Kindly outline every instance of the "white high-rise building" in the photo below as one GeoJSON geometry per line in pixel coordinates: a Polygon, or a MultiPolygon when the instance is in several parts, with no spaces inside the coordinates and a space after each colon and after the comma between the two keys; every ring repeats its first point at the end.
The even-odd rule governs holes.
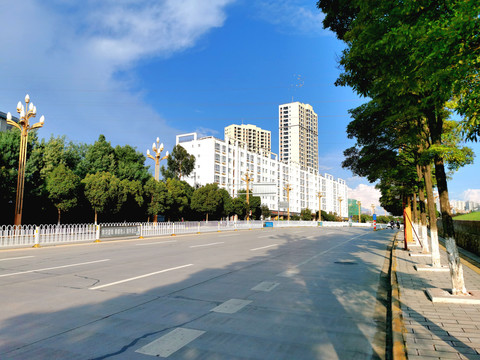
{"type": "Polygon", "coordinates": [[[197,185],[201,186],[211,183],[216,183],[221,187],[226,189],[232,197],[236,197],[239,190],[246,190],[246,184],[243,180],[247,171],[252,180],[250,187],[254,195],[261,197],[262,204],[267,206],[273,213],[282,212],[286,214],[287,208],[287,184],[291,189],[289,196],[289,212],[300,214],[301,210],[308,208],[313,211],[318,211],[319,205],[319,192],[321,196],[321,210],[346,216],[348,212],[348,190],[345,181],[341,179],[334,179],[332,175],[326,174],[322,175],[312,168],[305,168],[294,162],[288,162],[279,161],[276,154],[262,149],[259,153],[248,150],[244,142],[229,138],[222,140],[210,136],[198,138],[197,133],[181,134],[176,137],[176,144],[180,144],[190,154],[194,155],[196,159],[195,168],[189,176],[183,179],[193,186],[197,185]],[[339,201],[340,197],[344,201],[339,201]]]}
{"type": "Polygon", "coordinates": [[[260,153],[264,150],[271,152],[271,132],[267,130],[264,130],[254,125],[249,124],[245,125],[238,125],[232,124],[224,129],[225,139],[234,139],[242,142],[246,144],[248,150],[253,152],[260,153]]]}
{"type": "Polygon", "coordinates": [[[318,171],[318,117],[311,105],[297,102],[290,103],[279,105],[279,151],[280,161],[291,162],[297,163],[303,168],[311,168],[318,171]]]}

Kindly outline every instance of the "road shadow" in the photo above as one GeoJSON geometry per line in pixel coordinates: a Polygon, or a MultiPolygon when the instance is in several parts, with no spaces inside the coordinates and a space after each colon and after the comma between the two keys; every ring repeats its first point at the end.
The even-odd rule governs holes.
{"type": "MultiPolygon", "coordinates": [[[[121,292],[114,289],[96,290],[98,296],[88,304],[56,310],[55,303],[64,301],[56,295],[56,287],[51,288],[51,304],[42,307],[42,311],[25,311],[22,315],[10,317],[4,316],[0,332],[0,359],[147,359],[151,357],[134,351],[179,327],[183,327],[206,331],[199,338],[169,356],[169,359],[387,359],[385,317],[388,304],[384,287],[385,279],[382,270],[389,257],[387,247],[391,237],[389,232],[360,229],[319,229],[313,234],[310,230],[303,230],[310,238],[306,238],[299,229],[296,233],[280,231],[272,236],[282,233],[287,242],[261,255],[252,256],[243,261],[237,261],[220,268],[208,268],[186,276],[184,280],[153,288],[144,292],[121,292]],[[242,299],[250,302],[240,311],[233,313],[218,313],[211,310],[230,299],[242,299]],[[262,281],[277,285],[270,291],[251,290],[262,281]],[[338,241],[340,233],[348,234],[346,240],[338,241]]],[[[83,278],[78,270],[78,285],[68,287],[69,293],[82,298],[95,283],[95,279],[83,278]]],[[[3,308],[7,311],[16,304],[9,303],[3,308]]],[[[13,286],[8,289],[18,290],[21,297],[20,287],[13,286]]],[[[35,288],[34,277],[30,284],[35,288]]],[[[57,284],[65,291],[65,285],[57,284]]]]}

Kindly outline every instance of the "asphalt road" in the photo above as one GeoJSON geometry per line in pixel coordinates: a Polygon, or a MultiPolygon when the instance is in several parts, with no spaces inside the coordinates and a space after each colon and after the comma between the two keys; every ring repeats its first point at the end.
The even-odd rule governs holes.
{"type": "Polygon", "coordinates": [[[385,358],[385,309],[378,297],[385,298],[381,275],[388,257],[387,248],[393,237],[393,230],[374,232],[370,229],[344,228],[283,228],[165,237],[17,250],[0,251],[0,359],[151,359],[156,356],[171,359],[358,359],[385,358]]]}

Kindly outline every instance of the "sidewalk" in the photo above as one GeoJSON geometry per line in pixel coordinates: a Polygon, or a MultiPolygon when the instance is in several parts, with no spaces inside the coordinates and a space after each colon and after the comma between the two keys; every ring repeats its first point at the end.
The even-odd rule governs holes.
{"type": "MultiPolygon", "coordinates": [[[[394,292],[395,284],[392,284],[392,305],[399,300],[400,313],[396,314],[393,306],[393,338],[402,339],[404,344],[402,351],[396,352],[394,342],[394,359],[480,359],[480,305],[433,303],[427,296],[425,292],[426,288],[434,288],[451,289],[450,271],[442,272],[420,271],[415,270],[414,264],[431,264],[431,257],[411,257],[408,251],[403,249],[403,232],[398,232],[394,246],[392,260],[392,279],[395,279],[394,272],[396,272],[399,296],[394,292]],[[394,323],[396,318],[400,319],[398,327],[394,323]]],[[[474,256],[478,266],[467,265],[462,259],[465,282],[467,290],[480,290],[480,271],[478,267],[479,258],[474,256]]],[[[441,246],[441,265],[448,265],[445,249],[441,246]]]]}

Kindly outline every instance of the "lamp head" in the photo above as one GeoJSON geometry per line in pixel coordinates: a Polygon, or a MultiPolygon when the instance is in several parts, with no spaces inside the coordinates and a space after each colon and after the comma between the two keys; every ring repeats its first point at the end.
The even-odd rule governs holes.
{"type": "Polygon", "coordinates": [[[147,155],[150,155],[150,152],[147,148],[147,155]]]}
{"type": "Polygon", "coordinates": [[[159,141],[159,137],[158,138],[157,136],[156,141],[158,144],[160,140],[159,141]]]}
{"type": "Polygon", "coordinates": [[[8,112],[7,115],[6,119],[8,120],[12,120],[12,117],[10,112],[8,112]]]}
{"type": "Polygon", "coordinates": [[[45,122],[45,118],[44,115],[42,115],[39,121],[43,126],[44,120],[45,122]]]}
{"type": "Polygon", "coordinates": [[[167,150],[166,155],[167,158],[169,156],[169,152],[167,150]]]}
{"type": "Polygon", "coordinates": [[[153,142],[152,149],[155,153],[156,151],[156,144],[154,143],[153,142]]]}
{"type": "Polygon", "coordinates": [[[19,101],[17,104],[17,112],[20,113],[22,109],[23,106],[21,102],[19,101]]]}
{"type": "Polygon", "coordinates": [[[29,103],[30,99],[29,95],[27,93],[25,97],[25,102],[28,103],[29,103]]]}
{"type": "Polygon", "coordinates": [[[163,151],[164,147],[164,145],[162,142],[160,145],[160,152],[163,151]]]}

